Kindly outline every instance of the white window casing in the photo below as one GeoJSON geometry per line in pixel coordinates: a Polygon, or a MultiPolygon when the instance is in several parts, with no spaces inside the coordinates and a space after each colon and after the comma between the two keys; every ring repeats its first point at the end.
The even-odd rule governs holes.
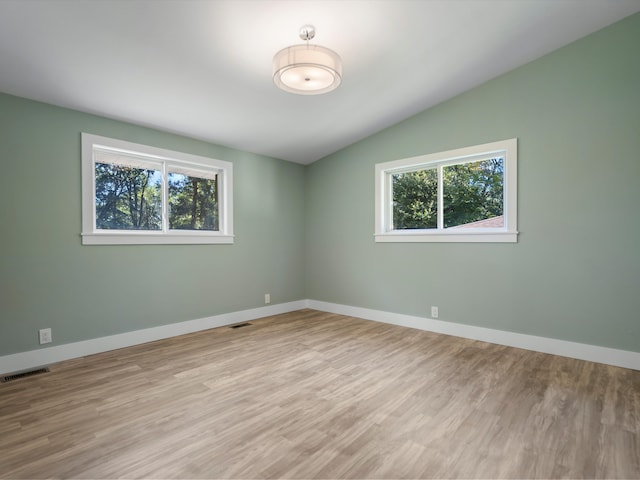
{"type": "Polygon", "coordinates": [[[82,151],[82,244],[87,245],[149,244],[232,244],[234,239],[233,230],[233,166],[230,162],[128,142],[82,132],[81,139],[82,151]],[[162,172],[162,230],[108,230],[96,228],[96,192],[95,169],[96,163],[105,163],[143,169],[150,169],[162,172]],[[174,173],[217,181],[218,230],[171,230],[168,226],[167,212],[168,206],[166,179],[169,173],[174,173]]]}
{"type": "Polygon", "coordinates": [[[501,141],[376,164],[375,169],[375,228],[374,237],[376,242],[503,242],[516,243],[518,238],[517,221],[517,138],[501,141]],[[443,182],[442,175],[443,167],[491,159],[497,157],[504,158],[503,189],[503,226],[484,228],[445,228],[443,221],[443,182]],[[437,168],[438,175],[437,194],[438,198],[437,217],[437,228],[421,229],[393,229],[393,206],[392,175],[397,174],[437,168]]]}

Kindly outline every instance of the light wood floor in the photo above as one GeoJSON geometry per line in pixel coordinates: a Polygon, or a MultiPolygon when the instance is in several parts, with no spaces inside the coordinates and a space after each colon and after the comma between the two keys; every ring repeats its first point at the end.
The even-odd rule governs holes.
{"type": "Polygon", "coordinates": [[[640,478],[640,372],[307,310],[253,321],[251,326],[238,329],[221,328],[51,365],[51,373],[0,384],[0,478],[538,478],[640,478]]]}

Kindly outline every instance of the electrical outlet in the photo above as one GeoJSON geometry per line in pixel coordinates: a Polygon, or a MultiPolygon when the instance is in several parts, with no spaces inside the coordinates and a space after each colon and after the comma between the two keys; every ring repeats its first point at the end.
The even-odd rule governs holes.
{"type": "Polygon", "coordinates": [[[39,342],[40,344],[44,344],[51,343],[52,341],[52,332],[51,328],[48,328],[44,329],[40,329],[39,332],[39,342]]]}
{"type": "Polygon", "coordinates": [[[431,306],[431,318],[438,318],[439,311],[437,306],[431,306]]]}
{"type": "Polygon", "coordinates": [[[268,293],[267,292],[264,296],[264,300],[265,304],[270,304],[271,302],[270,294],[268,293]]]}

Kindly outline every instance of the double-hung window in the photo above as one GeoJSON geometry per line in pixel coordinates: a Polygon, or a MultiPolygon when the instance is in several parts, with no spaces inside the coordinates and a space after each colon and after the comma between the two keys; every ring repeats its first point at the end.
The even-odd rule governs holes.
{"type": "Polygon", "coordinates": [[[196,244],[233,243],[232,166],[229,162],[82,133],[83,244],[196,244]]]}
{"type": "Polygon", "coordinates": [[[517,242],[517,138],[470,147],[377,164],[375,172],[375,242],[517,242]]]}

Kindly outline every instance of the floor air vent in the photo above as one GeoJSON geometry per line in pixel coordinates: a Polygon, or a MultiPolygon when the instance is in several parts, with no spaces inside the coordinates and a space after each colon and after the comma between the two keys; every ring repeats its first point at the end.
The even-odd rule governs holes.
{"type": "Polygon", "coordinates": [[[9,382],[15,380],[41,374],[50,372],[49,368],[43,367],[45,368],[41,368],[33,370],[17,373],[1,377],[0,382],[1,383],[9,382]]]}
{"type": "Polygon", "coordinates": [[[230,328],[235,329],[252,325],[251,323],[246,322],[244,323],[238,324],[230,326],[230,328]]]}

